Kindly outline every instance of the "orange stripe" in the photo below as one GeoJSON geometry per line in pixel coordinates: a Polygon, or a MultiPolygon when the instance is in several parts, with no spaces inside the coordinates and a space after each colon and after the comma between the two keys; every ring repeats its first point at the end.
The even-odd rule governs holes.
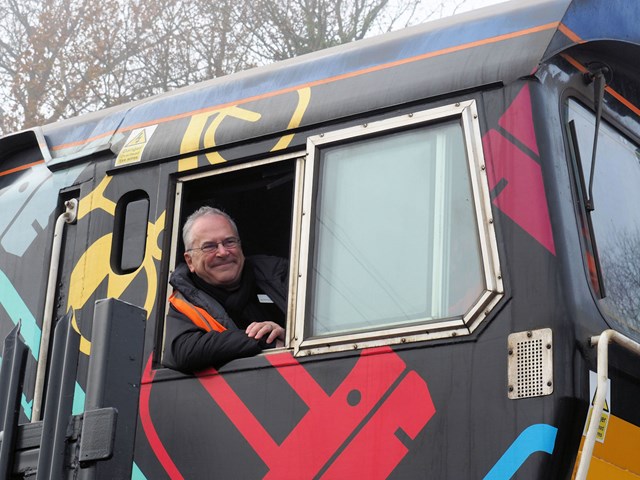
{"type": "Polygon", "coordinates": [[[8,175],[12,173],[28,169],[34,166],[44,163],[43,159],[27,164],[7,170],[0,172],[0,177],[3,176],[8,175]]]}
{"type": "MultiPolygon", "coordinates": [[[[296,91],[303,88],[308,88],[360,76],[371,73],[430,58],[481,46],[487,45],[556,28],[558,28],[559,22],[554,22],[527,29],[484,39],[415,56],[367,68],[314,81],[237,100],[176,115],[140,123],[123,128],[119,131],[124,132],[148,126],[167,122],[202,113],[213,111],[231,106],[240,105],[259,100],[273,97],[296,91]]],[[[58,150],[88,143],[114,134],[116,129],[87,139],[54,146],[51,150],[58,150]]]]}
{"type": "Polygon", "coordinates": [[[560,23],[558,29],[566,36],[572,41],[575,43],[580,44],[585,42],[584,40],[564,24],[560,23]]]}
{"type": "Polygon", "coordinates": [[[177,297],[175,292],[169,297],[169,302],[180,312],[187,316],[195,325],[204,330],[209,331],[214,330],[218,332],[222,332],[226,330],[224,326],[218,322],[205,310],[192,304],[187,301],[177,297]]]}
{"type": "MultiPolygon", "coordinates": [[[[624,97],[614,89],[610,86],[606,86],[604,90],[625,106],[635,114],[640,116],[640,108],[624,97]]],[[[582,73],[587,73],[588,69],[582,64],[580,62],[569,55],[564,53],[560,55],[579,71],[582,73]]]]}

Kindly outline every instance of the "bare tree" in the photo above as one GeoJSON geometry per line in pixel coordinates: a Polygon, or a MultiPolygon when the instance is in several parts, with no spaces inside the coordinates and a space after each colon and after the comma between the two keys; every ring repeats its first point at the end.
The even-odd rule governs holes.
{"type": "Polygon", "coordinates": [[[427,0],[216,0],[7,0],[0,4],[0,135],[141,98],[262,64],[284,59],[402,27],[436,15],[443,4],[462,4],[466,0],[445,0],[438,2],[427,0]]]}
{"type": "Polygon", "coordinates": [[[255,41],[252,50],[256,57],[262,61],[277,61],[345,43],[362,39],[369,36],[386,32],[424,21],[435,16],[440,16],[445,5],[456,7],[463,4],[465,0],[447,0],[439,2],[424,0],[289,0],[274,1],[270,0],[255,0],[255,10],[258,18],[254,20],[255,41]]]}
{"type": "Polygon", "coordinates": [[[624,326],[636,333],[640,332],[640,228],[635,230],[619,231],[606,243],[606,248],[601,249],[601,262],[604,275],[606,296],[604,302],[612,316],[617,318],[624,326]]]}

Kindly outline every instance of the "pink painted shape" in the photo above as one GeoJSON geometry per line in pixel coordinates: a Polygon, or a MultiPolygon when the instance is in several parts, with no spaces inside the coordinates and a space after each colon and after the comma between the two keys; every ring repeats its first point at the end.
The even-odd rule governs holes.
{"type": "Polygon", "coordinates": [[[426,382],[414,371],[410,371],[377,411],[372,418],[362,429],[321,478],[327,480],[357,479],[382,480],[387,478],[408,452],[408,448],[401,442],[396,433],[401,428],[409,438],[414,439],[435,413],[435,409],[426,382]]]}
{"type": "Polygon", "coordinates": [[[493,189],[500,180],[504,179],[508,184],[493,201],[495,205],[555,256],[555,248],[548,207],[540,165],[519,149],[495,130],[491,130],[483,138],[484,150],[488,169],[490,189],[493,189]]]}
{"type": "Polygon", "coordinates": [[[529,85],[527,83],[518,94],[512,103],[504,113],[498,123],[503,128],[531,150],[537,155],[539,154],[532,116],[530,93],[529,85]]]}
{"type": "MultiPolygon", "coordinates": [[[[222,375],[210,375],[211,371],[197,375],[200,382],[269,468],[265,479],[313,479],[365,419],[405,370],[407,365],[388,346],[364,350],[353,369],[331,395],[324,392],[307,371],[290,353],[270,355],[268,359],[310,409],[279,446],[224,379],[222,375]]],[[[400,427],[413,439],[435,411],[425,382],[414,372],[409,372],[397,388],[373,416],[371,425],[367,424],[358,436],[353,448],[347,447],[348,452],[360,452],[366,448],[378,448],[375,452],[369,450],[368,455],[379,458],[380,468],[390,472],[406,454],[406,449],[396,438],[390,457],[383,444],[373,444],[370,435],[381,435],[386,439],[400,427]],[[417,409],[417,413],[405,416],[417,409]]],[[[336,471],[350,470],[362,465],[357,457],[350,453],[336,466],[336,471]]]]}

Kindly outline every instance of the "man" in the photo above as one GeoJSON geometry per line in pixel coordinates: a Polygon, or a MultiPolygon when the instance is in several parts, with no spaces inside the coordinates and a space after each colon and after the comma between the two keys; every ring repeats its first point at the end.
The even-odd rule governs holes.
{"type": "Polygon", "coordinates": [[[183,225],[184,255],[186,263],[179,265],[171,276],[170,282],[174,289],[166,322],[165,353],[162,361],[166,366],[186,372],[192,372],[211,366],[218,367],[236,358],[252,356],[267,348],[284,345],[287,301],[288,264],[284,259],[262,255],[244,258],[236,225],[226,213],[211,207],[202,207],[191,215],[183,225]]]}

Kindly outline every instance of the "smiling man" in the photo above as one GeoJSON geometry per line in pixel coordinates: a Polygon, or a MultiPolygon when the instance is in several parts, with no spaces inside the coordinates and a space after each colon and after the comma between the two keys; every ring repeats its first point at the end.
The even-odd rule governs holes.
{"type": "Polygon", "coordinates": [[[187,218],[183,227],[184,255],[185,263],[178,266],[171,276],[170,283],[174,289],[166,322],[165,353],[162,360],[165,366],[186,372],[192,372],[211,366],[218,367],[233,359],[255,355],[264,349],[284,345],[288,280],[288,264],[283,259],[261,255],[245,258],[236,225],[226,213],[211,207],[202,207],[187,218]]]}

